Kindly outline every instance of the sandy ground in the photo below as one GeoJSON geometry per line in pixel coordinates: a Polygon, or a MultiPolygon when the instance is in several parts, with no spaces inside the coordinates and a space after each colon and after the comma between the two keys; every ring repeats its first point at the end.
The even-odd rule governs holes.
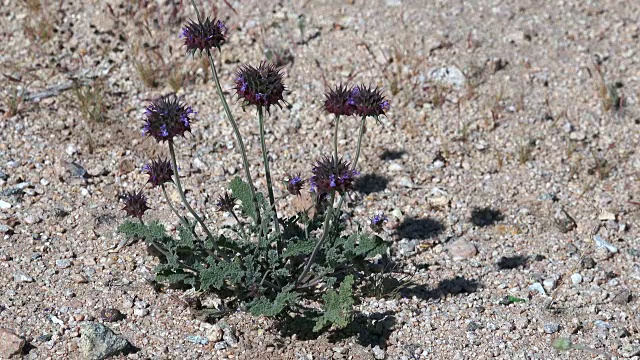
{"type": "MultiPolygon", "coordinates": [[[[212,324],[198,320],[186,306],[184,291],[155,287],[151,282],[156,261],[141,243],[125,244],[115,230],[124,217],[117,194],[141,187],[147,179],[139,170],[154,155],[168,151],[140,134],[143,108],[152,99],[175,90],[199,112],[192,135],[177,144],[191,204],[216,225],[230,220],[214,212],[215,198],[242,167],[211,78],[200,60],[185,55],[178,36],[180,27],[193,13],[187,2],[3,0],[0,10],[0,65],[2,84],[0,112],[0,326],[27,340],[21,356],[30,359],[79,359],[80,324],[102,322],[138,349],[120,358],[145,359],[563,359],[596,358],[597,353],[573,349],[559,354],[550,344],[559,337],[618,358],[640,358],[640,287],[639,192],[640,65],[640,3],[635,1],[376,1],[248,1],[208,2],[203,11],[225,20],[230,29],[229,43],[217,57],[224,86],[231,93],[233,74],[241,63],[255,64],[266,58],[281,62],[286,76],[288,109],[273,112],[267,124],[274,179],[296,171],[308,176],[313,158],[330,151],[333,122],[321,109],[325,89],[341,81],[381,86],[392,105],[382,124],[369,123],[361,163],[362,179],[348,209],[353,221],[362,222],[380,210],[390,215],[384,236],[394,241],[392,253],[412,276],[411,285],[378,297],[367,296],[355,306],[358,314],[347,330],[313,335],[297,326],[237,313],[212,324]],[[114,307],[125,317],[112,323],[101,312],[114,307]],[[82,104],[87,97],[102,99],[97,112],[82,104]],[[88,85],[80,92],[68,88],[73,82],[88,85]]],[[[265,185],[255,117],[233,101],[259,188],[265,185]]],[[[149,218],[158,218],[171,227],[177,224],[158,193],[151,191],[149,218]]],[[[340,149],[348,157],[355,150],[356,119],[348,119],[340,132],[340,149]]],[[[11,335],[0,337],[0,351],[11,351],[11,335]]]]}

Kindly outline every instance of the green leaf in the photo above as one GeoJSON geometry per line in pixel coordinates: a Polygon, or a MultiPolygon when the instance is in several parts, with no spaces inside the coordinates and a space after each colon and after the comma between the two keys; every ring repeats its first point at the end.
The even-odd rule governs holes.
{"type": "Polygon", "coordinates": [[[256,211],[255,206],[252,199],[252,194],[251,190],[250,185],[245,182],[238,177],[235,177],[230,184],[230,188],[234,197],[235,198],[241,201],[241,206],[243,214],[247,216],[256,221],[256,211]]]}
{"type": "Polygon", "coordinates": [[[195,247],[194,237],[192,231],[191,233],[191,229],[189,229],[183,226],[179,226],[177,230],[178,230],[179,238],[180,240],[177,245],[181,247],[185,247],[190,249],[194,249],[195,247]]]}
{"type": "Polygon", "coordinates": [[[288,244],[282,255],[284,259],[285,258],[292,257],[300,255],[309,255],[313,250],[315,246],[316,242],[315,240],[304,240],[293,242],[298,239],[294,238],[292,242],[288,244]]]}
{"type": "Polygon", "coordinates": [[[181,269],[177,269],[172,266],[168,264],[162,264],[157,266],[155,270],[156,274],[156,280],[159,282],[163,282],[173,284],[180,283],[180,282],[194,286],[196,280],[193,273],[186,272],[181,269]]]}
{"type": "Polygon", "coordinates": [[[349,324],[352,314],[354,301],[353,297],[352,288],[354,281],[354,278],[351,274],[343,279],[339,287],[338,291],[330,290],[322,296],[325,303],[325,312],[316,321],[313,331],[317,332],[323,329],[327,324],[331,324],[339,328],[344,328],[349,324]]]}
{"type": "Polygon", "coordinates": [[[228,262],[213,263],[209,268],[205,269],[200,272],[200,291],[206,291],[212,288],[220,290],[226,282],[233,284],[238,284],[244,275],[242,268],[238,262],[228,262]]]}
{"type": "Polygon", "coordinates": [[[281,292],[279,293],[273,301],[271,301],[264,296],[252,302],[249,309],[250,313],[255,316],[274,316],[280,313],[291,304],[295,304],[298,299],[298,294],[291,292],[286,288],[281,292]]]}
{"type": "Polygon", "coordinates": [[[124,234],[127,239],[140,238],[145,239],[147,232],[147,226],[139,222],[135,222],[130,220],[125,220],[118,228],[117,232],[124,234]]]}

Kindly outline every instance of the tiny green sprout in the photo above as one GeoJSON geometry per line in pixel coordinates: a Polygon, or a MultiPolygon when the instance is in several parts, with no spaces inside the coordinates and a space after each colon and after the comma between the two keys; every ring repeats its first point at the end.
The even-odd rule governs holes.
{"type": "Polygon", "coordinates": [[[566,338],[556,338],[552,343],[552,347],[557,350],[562,351],[566,351],[572,349],[573,344],[571,343],[570,339],[566,338]]]}
{"type": "Polygon", "coordinates": [[[508,302],[511,303],[522,303],[526,302],[526,300],[522,298],[519,298],[511,295],[507,297],[508,302]]]}

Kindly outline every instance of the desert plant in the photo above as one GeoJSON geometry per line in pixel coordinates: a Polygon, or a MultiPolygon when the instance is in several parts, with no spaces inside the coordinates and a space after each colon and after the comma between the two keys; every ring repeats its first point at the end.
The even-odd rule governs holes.
{"type": "Polygon", "coordinates": [[[372,117],[376,120],[389,109],[389,102],[384,99],[380,89],[362,85],[354,87],[339,85],[325,93],[324,109],[335,116],[335,129],[332,153],[315,161],[308,180],[296,175],[286,179],[287,197],[296,197],[308,184],[314,198],[313,206],[290,217],[279,216],[277,202],[285,197],[275,198],[265,137],[265,120],[275,108],[285,104],[283,74],[275,65],[264,62],[256,66],[244,65],[237,71],[234,87],[244,109],[255,108],[267,187],[266,196],[254,188],[242,136],[222,90],[212,50],[221,48],[226,42],[227,28],[220,20],[203,19],[192,1],[198,21],[190,21],[182,30],[181,37],[189,55],[203,55],[208,59],[216,89],[235,137],[242,158],[245,178],[235,177],[230,184],[230,192],[218,196],[217,211],[230,213],[237,223],[224,227],[217,235],[190,204],[182,187],[174,139],[193,129],[195,111],[175,95],[165,96],[154,101],[145,109],[143,134],[168,147],[170,159],[158,158],[144,168],[150,186],[161,190],[170,208],[180,222],[177,238],[170,236],[159,221],[143,222],[144,214],[148,210],[147,199],[142,191],[127,192],[123,197],[127,215],[137,220],[127,220],[118,228],[127,238],[143,238],[161,261],[156,269],[157,281],[190,286],[201,292],[212,291],[225,300],[226,309],[244,309],[255,315],[276,316],[299,311],[316,317],[316,332],[330,325],[343,328],[350,321],[354,300],[354,290],[372,270],[372,258],[387,254],[388,244],[374,232],[380,231],[386,219],[382,214],[371,219],[372,233],[357,230],[349,234],[340,216],[343,199],[353,189],[366,121],[372,117]],[[337,137],[340,116],[360,116],[360,128],[355,155],[351,163],[338,155],[337,137]],[[188,214],[182,214],[167,194],[167,185],[174,185],[188,214]],[[310,301],[320,302],[324,308],[321,312],[304,306],[310,301]]]}

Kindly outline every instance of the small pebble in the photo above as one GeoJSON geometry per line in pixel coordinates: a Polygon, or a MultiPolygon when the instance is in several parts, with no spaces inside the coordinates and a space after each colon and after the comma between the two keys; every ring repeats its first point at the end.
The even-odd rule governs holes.
{"type": "Polygon", "coordinates": [[[22,282],[29,283],[34,282],[34,278],[25,274],[21,273],[17,273],[13,275],[14,277],[14,281],[17,282],[22,282]]]}
{"type": "Polygon", "coordinates": [[[556,280],[554,279],[545,279],[543,282],[543,286],[545,290],[550,291],[556,288],[556,280]]]}
{"type": "Polygon", "coordinates": [[[9,203],[3,200],[0,200],[0,209],[5,210],[6,210],[12,207],[13,206],[9,203]]]}
{"type": "Polygon", "coordinates": [[[555,323],[547,323],[543,325],[544,332],[548,334],[552,334],[558,332],[559,330],[559,325],[555,323]]]}
{"type": "Polygon", "coordinates": [[[56,260],[56,267],[63,269],[67,268],[71,266],[71,261],[67,259],[58,259],[60,260],[56,260]]]}
{"type": "Polygon", "coordinates": [[[136,308],[135,310],[134,308],[134,315],[139,317],[143,317],[148,315],[149,314],[149,310],[145,308],[145,309],[136,308]]]}
{"type": "Polygon", "coordinates": [[[527,288],[531,291],[537,292],[542,295],[546,295],[546,293],[544,287],[538,281],[527,288]]]}
{"type": "Polygon", "coordinates": [[[581,283],[583,279],[582,275],[578,273],[573,273],[575,274],[572,274],[570,278],[571,278],[571,282],[575,285],[577,285],[581,283]]]}

